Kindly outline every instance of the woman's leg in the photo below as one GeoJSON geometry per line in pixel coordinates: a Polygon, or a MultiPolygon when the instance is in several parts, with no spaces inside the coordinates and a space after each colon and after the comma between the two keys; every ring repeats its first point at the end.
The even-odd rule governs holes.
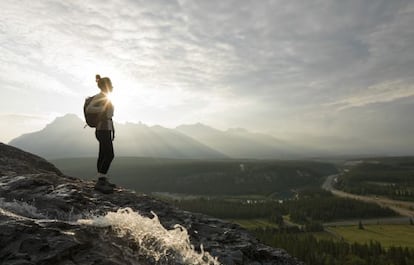
{"type": "Polygon", "coordinates": [[[99,144],[99,149],[97,163],[97,169],[98,173],[102,173],[100,171],[104,156],[103,149],[104,151],[102,138],[101,131],[95,131],[95,135],[97,140],[98,140],[99,144]]]}
{"type": "Polygon", "coordinates": [[[96,138],[98,139],[99,143],[99,153],[97,163],[97,169],[99,173],[103,174],[107,174],[108,171],[114,156],[113,146],[111,136],[111,131],[109,130],[97,130],[96,133],[96,138]]]}

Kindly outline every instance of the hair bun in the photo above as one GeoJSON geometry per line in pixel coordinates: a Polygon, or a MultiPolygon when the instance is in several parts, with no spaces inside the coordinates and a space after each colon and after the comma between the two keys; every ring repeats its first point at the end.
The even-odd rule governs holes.
{"type": "Polygon", "coordinates": [[[97,81],[98,83],[101,78],[99,74],[97,74],[96,77],[96,83],[97,81]]]}

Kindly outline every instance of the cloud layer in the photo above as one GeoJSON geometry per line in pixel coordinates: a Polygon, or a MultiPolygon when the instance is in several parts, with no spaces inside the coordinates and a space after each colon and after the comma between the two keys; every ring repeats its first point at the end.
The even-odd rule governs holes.
{"type": "Polygon", "coordinates": [[[245,127],[252,130],[270,132],[279,137],[290,137],[294,134],[346,137],[364,139],[390,127],[404,128],[397,138],[393,134],[381,133],[374,142],[398,143],[405,141],[414,147],[411,137],[414,124],[404,112],[414,108],[414,3],[408,0],[356,1],[322,0],[306,2],[298,0],[289,1],[273,0],[264,1],[242,0],[217,1],[163,0],[143,1],[133,0],[111,1],[7,1],[1,1],[0,36],[0,77],[2,81],[0,104],[0,113],[32,113],[43,116],[54,113],[80,112],[83,98],[96,92],[93,75],[100,73],[111,77],[122,104],[117,104],[118,119],[173,126],[185,123],[204,122],[220,128],[245,127]],[[392,120],[381,119],[391,112],[392,120]]]}

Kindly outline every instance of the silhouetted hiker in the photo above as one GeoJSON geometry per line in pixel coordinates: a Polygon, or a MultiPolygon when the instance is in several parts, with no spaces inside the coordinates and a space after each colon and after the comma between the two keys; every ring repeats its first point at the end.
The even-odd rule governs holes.
{"type": "Polygon", "coordinates": [[[114,112],[114,107],[108,96],[112,92],[113,88],[111,81],[108,77],[101,78],[100,75],[96,75],[96,82],[101,91],[92,98],[90,103],[86,107],[85,112],[95,114],[97,118],[95,135],[99,143],[99,155],[97,161],[98,180],[94,188],[104,193],[112,193],[115,185],[108,181],[107,173],[114,157],[113,145],[112,142],[115,137],[114,125],[112,119],[114,112]]]}

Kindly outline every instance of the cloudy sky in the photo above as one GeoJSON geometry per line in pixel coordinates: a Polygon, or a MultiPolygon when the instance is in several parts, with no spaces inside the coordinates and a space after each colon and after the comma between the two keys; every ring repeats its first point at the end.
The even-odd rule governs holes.
{"type": "Polygon", "coordinates": [[[0,116],[1,130],[0,141],[6,142],[22,133],[40,129],[57,117],[71,112],[81,116],[84,98],[98,92],[95,81],[95,74],[111,77],[114,87],[115,121],[142,122],[149,125],[157,124],[171,128],[179,125],[199,122],[221,129],[242,127],[252,131],[268,133],[278,138],[294,140],[298,143],[341,144],[348,146],[364,144],[397,153],[414,153],[414,0],[317,0],[313,1],[293,0],[289,1],[275,0],[152,0],[74,1],[37,0],[1,0],[0,5],[0,116]]]}

